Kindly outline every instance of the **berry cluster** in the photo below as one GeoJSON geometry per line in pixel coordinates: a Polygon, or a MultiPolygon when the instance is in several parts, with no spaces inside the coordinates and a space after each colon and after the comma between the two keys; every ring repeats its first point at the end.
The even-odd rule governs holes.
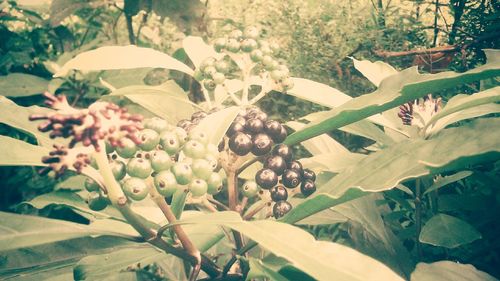
{"type": "Polygon", "coordinates": [[[253,154],[257,156],[261,156],[270,152],[274,144],[283,142],[287,135],[287,132],[283,125],[277,121],[268,119],[267,114],[255,107],[247,109],[239,114],[232,123],[226,133],[226,136],[229,138],[228,143],[229,149],[237,155],[242,156],[246,155],[251,152],[253,154]]]}
{"type": "Polygon", "coordinates": [[[195,71],[194,75],[193,75],[196,80],[202,83],[205,88],[209,91],[215,90],[216,86],[224,83],[226,76],[230,69],[230,64],[224,59],[217,60],[216,58],[210,57],[205,59],[195,71]]]}

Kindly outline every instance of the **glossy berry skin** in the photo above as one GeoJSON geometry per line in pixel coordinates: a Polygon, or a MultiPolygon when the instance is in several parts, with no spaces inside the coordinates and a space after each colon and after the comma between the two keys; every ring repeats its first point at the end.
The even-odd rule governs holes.
{"type": "Polygon", "coordinates": [[[91,178],[87,177],[85,180],[84,185],[85,189],[90,192],[99,191],[100,187],[98,183],[91,178]]]}
{"type": "Polygon", "coordinates": [[[114,152],[115,148],[107,141],[105,141],[105,150],[107,154],[110,154],[114,152]]]}
{"type": "Polygon", "coordinates": [[[226,133],[227,136],[230,137],[239,132],[243,132],[245,128],[245,123],[237,122],[232,122],[226,133]]]}
{"type": "Polygon", "coordinates": [[[177,137],[177,139],[179,143],[179,145],[183,145],[187,140],[188,136],[187,132],[183,128],[177,127],[175,127],[173,131],[177,137]]]}
{"type": "Polygon", "coordinates": [[[288,213],[292,208],[292,205],[287,201],[279,201],[275,203],[273,207],[273,216],[277,219],[282,217],[288,213]]]}
{"type": "Polygon", "coordinates": [[[214,42],[214,49],[218,52],[222,51],[225,48],[226,44],[226,39],[224,38],[217,38],[214,42]]]}
{"type": "Polygon", "coordinates": [[[248,120],[245,125],[245,130],[250,133],[253,134],[257,134],[263,132],[264,128],[264,124],[261,120],[257,118],[253,118],[248,120]]]}
{"type": "Polygon", "coordinates": [[[213,170],[211,165],[210,162],[205,159],[196,159],[192,162],[191,167],[195,176],[202,179],[207,180],[210,176],[212,174],[212,170],[213,170]]]}
{"type": "Polygon", "coordinates": [[[157,191],[163,196],[165,197],[169,197],[173,195],[177,189],[178,188],[177,181],[175,176],[171,171],[167,170],[163,171],[162,171],[155,175],[154,179],[154,183],[157,191]]]}
{"type": "Polygon", "coordinates": [[[148,187],[145,181],[142,179],[134,177],[132,177],[125,180],[122,185],[122,188],[125,194],[133,200],[140,201],[147,197],[148,191],[148,187]]]}
{"type": "Polygon", "coordinates": [[[208,91],[212,91],[215,90],[215,89],[217,85],[213,79],[206,79],[204,80],[203,81],[203,85],[208,91]]]}
{"type": "Polygon", "coordinates": [[[124,138],[121,140],[122,146],[118,146],[115,150],[116,150],[117,154],[123,158],[130,158],[134,156],[137,151],[137,147],[135,143],[131,140],[128,138],[124,138]]]}
{"type": "Polygon", "coordinates": [[[133,158],[128,162],[127,167],[127,172],[131,177],[135,177],[139,178],[144,179],[151,175],[152,171],[152,169],[150,161],[146,159],[140,158],[133,158]]]}
{"type": "Polygon", "coordinates": [[[240,50],[240,44],[237,39],[231,38],[227,40],[226,48],[228,51],[236,53],[237,52],[240,50]]]}
{"type": "Polygon", "coordinates": [[[170,168],[173,164],[173,162],[169,154],[166,152],[162,150],[157,150],[153,152],[152,152],[150,157],[151,165],[154,171],[158,172],[170,169],[170,168]]]}
{"type": "Polygon", "coordinates": [[[179,163],[175,163],[171,170],[175,176],[178,184],[184,185],[188,184],[191,180],[193,176],[193,172],[190,165],[186,164],[187,163],[177,162],[179,163]]]}
{"type": "Polygon", "coordinates": [[[253,143],[252,144],[252,139],[246,134],[241,132],[237,132],[237,133],[230,137],[228,144],[229,144],[229,148],[236,154],[240,156],[243,156],[249,153],[252,149],[253,143]]]}
{"type": "Polygon", "coordinates": [[[253,62],[258,62],[262,61],[264,55],[263,52],[259,49],[255,49],[257,50],[253,50],[250,54],[250,57],[253,62]]]}
{"type": "Polygon", "coordinates": [[[256,173],[255,177],[255,181],[261,188],[265,189],[269,189],[276,185],[278,182],[278,177],[274,171],[270,169],[261,169],[256,173]]]}
{"type": "Polygon", "coordinates": [[[198,141],[193,140],[189,140],[184,146],[183,151],[185,155],[194,159],[202,158],[206,155],[206,150],[205,145],[198,141]]]}
{"type": "Polygon", "coordinates": [[[303,174],[302,176],[304,180],[310,180],[314,182],[316,180],[316,176],[315,172],[309,169],[305,168],[304,170],[303,168],[303,174]]]}
{"type": "Polygon", "coordinates": [[[212,171],[216,169],[219,163],[218,164],[218,159],[217,157],[210,154],[207,154],[203,159],[208,161],[209,164],[212,171]]]}
{"type": "Polygon", "coordinates": [[[301,182],[301,177],[297,171],[296,170],[286,169],[282,176],[282,182],[285,187],[290,188],[294,188],[300,184],[301,182]]]}
{"type": "Polygon", "coordinates": [[[214,195],[218,193],[222,190],[223,186],[223,180],[220,174],[213,171],[207,180],[208,189],[207,192],[208,193],[212,195],[214,195]]]}
{"type": "Polygon", "coordinates": [[[127,172],[126,171],[127,166],[122,161],[116,160],[112,160],[111,162],[110,160],[110,165],[114,178],[119,181],[120,180],[121,180],[125,177],[127,172]]]}
{"type": "Polygon", "coordinates": [[[160,144],[163,150],[167,152],[170,155],[174,155],[179,149],[180,145],[179,140],[176,133],[174,132],[169,131],[165,131],[160,134],[160,144]]]}
{"type": "Polygon", "coordinates": [[[250,52],[258,47],[258,46],[257,42],[254,39],[248,38],[241,42],[241,50],[244,52],[250,52]]]}
{"type": "Polygon", "coordinates": [[[288,193],[285,187],[279,185],[270,189],[270,191],[271,199],[275,202],[286,200],[288,197],[288,193]]]}
{"type": "Polygon", "coordinates": [[[168,129],[168,125],[169,126],[167,121],[161,118],[157,117],[152,117],[154,118],[147,119],[143,122],[144,124],[144,128],[149,129],[151,129],[157,132],[158,134],[168,129]]]}
{"type": "Polygon", "coordinates": [[[269,156],[264,162],[264,168],[267,168],[273,170],[278,176],[282,175],[285,170],[286,168],[287,170],[287,165],[285,161],[281,156],[275,155],[273,156],[269,156]]]}
{"type": "Polygon", "coordinates": [[[208,190],[208,186],[206,181],[201,179],[195,179],[191,181],[188,187],[189,190],[194,197],[197,197],[202,196],[206,194],[208,190]]]}
{"type": "Polygon", "coordinates": [[[158,133],[155,131],[151,129],[143,129],[139,134],[139,138],[142,142],[138,145],[142,150],[146,151],[150,151],[156,147],[159,143],[160,139],[158,133]]]}
{"type": "Polygon", "coordinates": [[[275,135],[273,139],[276,143],[280,143],[284,141],[287,138],[288,134],[287,130],[286,129],[283,125],[281,128],[281,130],[279,135],[275,135]]]}
{"type": "Polygon", "coordinates": [[[212,77],[213,79],[216,84],[223,84],[225,80],[225,75],[223,73],[217,72],[212,75],[212,77]]]}
{"type": "Polygon", "coordinates": [[[89,193],[87,200],[88,205],[91,210],[96,211],[100,211],[106,208],[108,204],[109,203],[107,198],[103,197],[99,192],[93,191],[89,193]]]}
{"type": "Polygon", "coordinates": [[[265,123],[265,127],[264,128],[266,133],[269,134],[274,140],[274,137],[280,134],[282,126],[278,121],[274,120],[269,120],[265,123]]]}
{"type": "Polygon", "coordinates": [[[281,156],[285,161],[286,162],[290,162],[292,159],[293,155],[291,150],[288,145],[282,144],[277,144],[273,149],[272,154],[275,155],[281,156]]]}
{"type": "Polygon", "coordinates": [[[208,135],[204,132],[197,130],[193,130],[188,134],[188,138],[191,140],[194,140],[199,142],[205,145],[208,143],[209,139],[208,140],[208,135]]]}
{"type": "Polygon", "coordinates": [[[176,126],[181,128],[185,128],[190,125],[192,124],[191,120],[185,119],[183,119],[179,121],[178,122],[176,126]]]}
{"type": "Polygon", "coordinates": [[[272,148],[273,144],[273,142],[271,138],[266,134],[258,134],[253,136],[252,141],[253,143],[252,150],[251,150],[254,155],[259,156],[264,155],[270,152],[272,148]]]}
{"type": "Polygon", "coordinates": [[[302,177],[303,173],[303,168],[302,164],[298,161],[296,160],[295,160],[288,162],[288,166],[287,164],[288,169],[295,170],[296,170],[298,174],[302,177]]]}
{"type": "MultiPolygon", "coordinates": [[[[229,70],[229,65],[226,61],[222,60],[215,62],[215,67],[217,71],[223,74],[227,73],[229,70]]],[[[215,81],[215,78],[214,79],[215,81]]]]}
{"type": "Polygon", "coordinates": [[[247,114],[247,118],[249,119],[253,119],[254,118],[259,119],[264,122],[266,122],[268,117],[267,114],[259,110],[252,110],[247,114]]]}
{"type": "Polygon", "coordinates": [[[313,181],[309,179],[305,179],[301,184],[301,185],[300,189],[302,194],[307,197],[316,191],[316,187],[314,181],[313,181]]]}
{"type": "Polygon", "coordinates": [[[260,189],[256,182],[254,181],[246,181],[241,188],[242,190],[242,194],[246,197],[250,198],[256,196],[258,193],[260,189]]]}

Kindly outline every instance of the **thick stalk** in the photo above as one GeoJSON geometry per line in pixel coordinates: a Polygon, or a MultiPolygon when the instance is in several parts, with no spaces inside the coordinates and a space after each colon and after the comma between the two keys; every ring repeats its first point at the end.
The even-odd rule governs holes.
{"type": "Polygon", "coordinates": [[[420,179],[416,179],[416,183],[415,202],[415,214],[416,236],[416,243],[417,251],[419,259],[420,261],[422,258],[422,251],[421,244],[419,240],[420,232],[421,232],[422,220],[422,196],[421,183],[420,179]]]}
{"type": "Polygon", "coordinates": [[[238,198],[237,179],[236,172],[232,169],[231,168],[228,172],[227,178],[228,190],[228,197],[229,209],[233,211],[236,211],[237,206],[238,202],[238,198]]]}

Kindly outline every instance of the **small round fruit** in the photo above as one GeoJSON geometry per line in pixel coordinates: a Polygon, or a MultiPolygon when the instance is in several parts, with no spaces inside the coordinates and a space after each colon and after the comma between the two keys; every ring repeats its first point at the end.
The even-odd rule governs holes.
{"type": "Polygon", "coordinates": [[[273,170],[278,176],[282,175],[285,170],[287,167],[285,160],[280,156],[278,155],[272,155],[274,156],[269,156],[264,162],[264,168],[267,168],[273,170]]]}
{"type": "Polygon", "coordinates": [[[285,91],[292,89],[294,87],[294,83],[292,79],[288,78],[286,78],[281,81],[281,85],[285,91]]]}
{"type": "Polygon", "coordinates": [[[298,172],[299,171],[288,169],[286,170],[285,170],[282,176],[282,182],[285,187],[290,188],[294,188],[300,184],[301,182],[301,177],[298,172]]]}
{"type": "Polygon", "coordinates": [[[146,159],[140,158],[134,158],[130,159],[127,165],[127,172],[131,177],[135,177],[139,178],[144,179],[151,175],[152,171],[152,169],[150,161],[146,159]]]}
{"type": "Polygon", "coordinates": [[[264,55],[263,52],[259,49],[255,49],[257,50],[253,50],[250,54],[250,57],[253,62],[258,62],[262,61],[264,55]]]}
{"type": "Polygon", "coordinates": [[[156,147],[159,144],[160,140],[158,133],[154,130],[150,129],[145,129],[140,132],[139,131],[139,136],[138,136],[141,141],[142,142],[138,145],[142,150],[146,151],[150,151],[156,147]]]}
{"type": "Polygon", "coordinates": [[[110,165],[114,178],[119,181],[120,180],[121,180],[125,177],[127,172],[126,171],[127,166],[122,161],[116,160],[112,160],[114,161],[110,161],[110,165]]]}
{"type": "Polygon", "coordinates": [[[294,161],[289,161],[287,165],[288,169],[295,170],[296,170],[298,174],[302,177],[303,173],[303,168],[302,164],[298,161],[296,160],[292,160],[294,161]]]}
{"type": "Polygon", "coordinates": [[[225,80],[225,75],[223,73],[217,72],[212,75],[212,78],[216,85],[217,84],[223,84],[225,80]]]}
{"type": "Polygon", "coordinates": [[[262,62],[265,68],[269,70],[268,68],[273,66],[275,62],[275,60],[269,55],[264,55],[262,59],[262,62]]]}
{"type": "Polygon", "coordinates": [[[214,65],[217,71],[223,74],[227,73],[229,70],[229,65],[226,61],[222,60],[220,60],[216,62],[215,65],[214,65]]]}
{"type": "Polygon", "coordinates": [[[115,148],[116,147],[114,147],[107,141],[105,141],[105,150],[107,154],[110,154],[114,152],[115,148]]]}
{"type": "Polygon", "coordinates": [[[207,67],[215,65],[216,59],[212,57],[209,57],[205,59],[201,62],[199,69],[203,72],[204,72],[207,67]]]}
{"type": "Polygon", "coordinates": [[[226,48],[228,51],[236,53],[237,52],[240,50],[240,45],[239,41],[233,38],[229,38],[227,42],[226,48]]]}
{"type": "Polygon", "coordinates": [[[264,129],[267,134],[273,139],[281,133],[281,130],[283,126],[278,121],[274,120],[267,120],[269,121],[265,122],[264,129]]]}
{"type": "Polygon", "coordinates": [[[209,139],[208,135],[204,132],[199,130],[193,130],[188,134],[188,138],[191,140],[197,141],[205,145],[208,143],[209,139]]]}
{"type": "Polygon", "coordinates": [[[167,152],[170,156],[178,152],[180,145],[178,137],[176,133],[174,132],[169,131],[165,131],[160,134],[160,144],[163,150],[167,152]]]}
{"type": "Polygon", "coordinates": [[[190,165],[186,163],[178,162],[176,163],[175,163],[171,170],[175,176],[178,184],[184,185],[188,184],[191,180],[193,176],[193,172],[190,165]]]}
{"type": "Polygon", "coordinates": [[[286,162],[290,162],[293,156],[292,152],[289,146],[285,144],[278,144],[273,148],[272,153],[273,155],[277,155],[282,157],[286,162]]]}
{"type": "Polygon", "coordinates": [[[191,181],[188,187],[189,190],[194,197],[197,197],[202,196],[206,194],[208,190],[208,186],[206,181],[202,179],[198,179],[198,178],[191,181]]]}
{"type": "Polygon", "coordinates": [[[229,148],[236,154],[240,156],[243,156],[249,153],[252,149],[253,143],[251,138],[247,134],[240,132],[238,132],[231,136],[229,140],[229,148]]]}
{"type": "Polygon", "coordinates": [[[280,143],[284,141],[288,135],[288,133],[285,127],[283,126],[282,125],[280,133],[278,135],[274,135],[273,139],[276,143],[280,143]]]}
{"type": "Polygon", "coordinates": [[[241,30],[237,29],[236,29],[232,31],[231,31],[229,35],[229,38],[236,39],[238,40],[242,38],[243,36],[243,32],[241,30]]]}
{"type": "Polygon", "coordinates": [[[217,85],[214,81],[213,79],[207,79],[203,80],[203,85],[208,91],[212,91],[215,90],[215,89],[217,85]]]}
{"type": "Polygon", "coordinates": [[[286,214],[292,209],[292,205],[287,201],[279,201],[275,203],[273,207],[273,216],[277,219],[282,217],[286,214]]]}
{"type": "Polygon", "coordinates": [[[268,117],[267,114],[259,110],[254,110],[256,111],[252,111],[247,114],[247,118],[250,119],[254,118],[259,119],[264,122],[266,122],[268,117]]]}
{"type": "Polygon", "coordinates": [[[192,162],[191,167],[195,176],[202,179],[207,180],[210,176],[212,173],[212,167],[208,160],[202,159],[196,159],[192,162]]]}
{"type": "Polygon", "coordinates": [[[161,118],[157,117],[151,117],[153,118],[146,119],[144,122],[144,128],[149,129],[151,129],[157,132],[158,134],[168,129],[168,125],[169,126],[167,121],[161,118]]]}
{"type": "Polygon", "coordinates": [[[242,190],[242,194],[246,197],[250,198],[256,196],[258,193],[260,189],[256,182],[254,181],[246,181],[241,188],[242,190]]]}
{"type": "Polygon", "coordinates": [[[283,200],[287,200],[288,196],[288,193],[285,187],[279,185],[270,189],[270,191],[271,199],[275,202],[281,201],[283,200]]]}
{"type": "Polygon", "coordinates": [[[204,145],[200,142],[195,140],[190,140],[183,146],[183,151],[185,154],[187,156],[195,159],[204,157],[206,153],[206,149],[204,145]]]}
{"type": "Polygon", "coordinates": [[[260,35],[259,29],[254,26],[250,26],[246,28],[245,28],[243,32],[243,35],[247,38],[257,39],[260,35]]]}
{"type": "Polygon", "coordinates": [[[196,111],[198,112],[194,112],[191,116],[191,120],[199,118],[201,119],[205,118],[208,114],[204,111],[196,111]]]}
{"type": "Polygon", "coordinates": [[[170,169],[170,168],[173,164],[173,162],[169,154],[166,152],[162,150],[157,150],[153,152],[152,152],[150,157],[151,165],[154,171],[158,172],[170,169]]]}
{"type": "Polygon", "coordinates": [[[245,125],[245,130],[250,133],[252,134],[256,134],[261,133],[264,129],[264,125],[263,121],[257,118],[253,118],[249,120],[248,120],[245,125]]]}
{"type": "Polygon", "coordinates": [[[146,182],[142,179],[134,177],[130,177],[123,182],[122,187],[123,190],[126,195],[132,199],[137,201],[141,201],[142,200],[147,196],[148,192],[148,187],[146,182]]]}
{"type": "Polygon", "coordinates": [[[247,123],[237,122],[233,121],[228,129],[226,133],[227,136],[230,137],[237,133],[238,132],[243,132],[245,128],[245,124],[247,123]]]}
{"type": "Polygon", "coordinates": [[[206,145],[206,151],[208,155],[211,155],[215,157],[218,157],[219,153],[218,147],[214,144],[210,143],[206,145]]]}
{"type": "Polygon", "coordinates": [[[258,46],[257,42],[254,39],[248,38],[244,40],[243,40],[241,44],[241,50],[244,52],[250,52],[258,47],[258,46]]]}
{"type": "Polygon", "coordinates": [[[304,169],[303,170],[303,174],[302,176],[304,180],[310,180],[314,182],[316,180],[316,176],[315,172],[307,168],[306,168],[304,169]]]}
{"type": "Polygon", "coordinates": [[[309,179],[305,179],[301,184],[301,185],[300,189],[302,194],[307,197],[316,191],[316,187],[314,181],[313,181],[309,179]]]}
{"type": "MultiPolygon", "coordinates": [[[[187,119],[181,119],[176,125],[176,126],[181,128],[185,128],[191,125],[192,124],[191,120],[187,119]]],[[[161,132],[160,135],[161,137],[161,132]]]]}
{"type": "Polygon", "coordinates": [[[134,156],[137,150],[137,146],[136,145],[131,139],[128,138],[124,138],[120,140],[121,144],[120,146],[116,147],[115,151],[116,149],[117,154],[123,158],[130,158],[134,156]]]}
{"type": "Polygon", "coordinates": [[[264,155],[270,152],[272,148],[273,142],[271,138],[266,134],[260,134],[254,135],[252,139],[253,145],[251,150],[254,155],[259,156],[264,155]]]}
{"type": "Polygon", "coordinates": [[[177,136],[178,142],[179,140],[179,145],[183,145],[187,140],[187,137],[188,135],[185,129],[179,127],[175,127],[173,131],[177,136]]]}
{"type": "Polygon", "coordinates": [[[94,180],[91,178],[87,177],[85,180],[84,185],[85,189],[90,192],[99,191],[100,187],[98,183],[94,180]]]}
{"type": "Polygon", "coordinates": [[[195,70],[193,74],[194,79],[199,82],[203,80],[205,77],[205,75],[199,68],[195,70]]]}
{"type": "Polygon", "coordinates": [[[107,198],[103,197],[99,192],[93,191],[89,193],[87,200],[88,205],[91,210],[96,211],[100,211],[106,208],[108,204],[109,203],[107,198]]]}
{"type": "Polygon", "coordinates": [[[225,48],[227,40],[225,39],[227,38],[217,38],[214,42],[214,49],[218,52],[219,52],[225,48]]]}
{"type": "Polygon", "coordinates": [[[178,188],[177,181],[175,175],[170,171],[166,170],[158,173],[154,178],[154,182],[156,189],[161,195],[165,197],[169,197],[173,195],[177,189],[178,188]]]}
{"type": "Polygon", "coordinates": [[[278,182],[278,177],[274,171],[270,169],[261,169],[256,173],[255,177],[255,181],[261,188],[265,189],[269,189],[276,185],[278,182]]]}
{"type": "Polygon", "coordinates": [[[207,154],[203,159],[207,160],[212,170],[215,170],[217,167],[219,163],[218,162],[218,158],[216,156],[209,154],[207,154]]]}
{"type": "Polygon", "coordinates": [[[274,69],[276,70],[271,71],[270,76],[273,80],[278,81],[280,81],[286,77],[286,72],[283,71],[278,69],[274,69]]]}
{"type": "Polygon", "coordinates": [[[213,171],[207,180],[208,189],[207,192],[212,195],[214,195],[218,193],[222,190],[223,184],[223,180],[220,174],[213,171]]]}
{"type": "Polygon", "coordinates": [[[205,68],[203,72],[206,76],[207,77],[213,77],[214,74],[218,72],[217,71],[215,67],[216,66],[209,66],[205,68]]]}

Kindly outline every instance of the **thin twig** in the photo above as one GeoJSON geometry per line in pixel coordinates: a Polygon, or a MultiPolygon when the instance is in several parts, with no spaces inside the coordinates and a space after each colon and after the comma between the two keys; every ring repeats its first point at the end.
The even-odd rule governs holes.
{"type": "Polygon", "coordinates": [[[270,206],[271,204],[271,202],[263,202],[263,203],[254,209],[243,216],[243,220],[248,220],[252,219],[255,215],[267,206],[270,206]]]}
{"type": "Polygon", "coordinates": [[[422,248],[419,239],[422,223],[422,197],[421,183],[420,179],[416,179],[416,183],[415,202],[415,213],[416,235],[416,244],[419,261],[422,259],[422,248]]]}

